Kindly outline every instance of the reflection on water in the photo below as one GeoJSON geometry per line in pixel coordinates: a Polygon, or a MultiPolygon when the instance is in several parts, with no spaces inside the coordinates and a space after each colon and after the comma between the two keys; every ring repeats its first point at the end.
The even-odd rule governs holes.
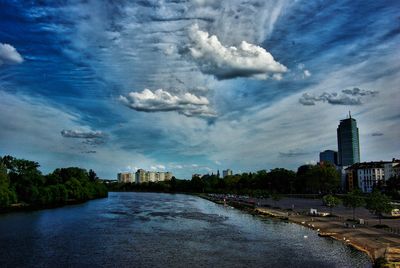
{"type": "Polygon", "coordinates": [[[224,267],[372,267],[366,255],[336,241],[318,237],[316,233],[304,227],[289,223],[255,217],[234,209],[221,206],[193,196],[149,193],[110,193],[108,199],[91,201],[85,204],[35,212],[0,215],[0,267],[52,267],[56,266],[91,267],[224,267]]]}

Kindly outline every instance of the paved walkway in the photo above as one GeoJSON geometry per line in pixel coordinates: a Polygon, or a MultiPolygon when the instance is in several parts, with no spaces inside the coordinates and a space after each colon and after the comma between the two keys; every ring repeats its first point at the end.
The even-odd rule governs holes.
{"type": "Polygon", "coordinates": [[[400,229],[400,219],[382,219],[382,223],[391,227],[392,231],[374,228],[373,226],[379,223],[379,219],[364,208],[356,208],[356,219],[361,218],[365,220],[368,225],[351,224],[347,219],[352,219],[353,215],[353,210],[342,206],[333,209],[333,214],[338,217],[314,217],[305,215],[304,212],[309,212],[311,207],[321,212],[330,212],[330,208],[324,206],[321,200],[313,199],[291,198],[284,198],[277,202],[267,199],[262,199],[256,200],[261,207],[267,205],[271,207],[279,207],[281,210],[276,210],[268,208],[272,212],[276,211],[288,210],[288,214],[289,220],[317,230],[321,233],[330,233],[332,237],[350,244],[361,250],[365,250],[374,258],[384,255],[388,248],[400,248],[400,236],[398,232],[400,229]]]}
{"type": "MultiPolygon", "coordinates": [[[[319,213],[320,212],[330,212],[330,208],[324,206],[320,199],[289,198],[284,198],[277,202],[270,199],[259,199],[258,202],[262,205],[268,205],[274,207],[276,206],[282,209],[292,209],[297,212],[309,212],[311,208],[317,209],[319,213]]],[[[363,208],[357,208],[355,214],[356,219],[363,219],[366,221],[366,225],[373,226],[379,223],[379,218],[375,215],[370,213],[367,209],[363,208]]],[[[345,207],[342,204],[337,207],[333,208],[333,214],[338,216],[344,220],[353,218],[353,210],[345,207]]],[[[390,219],[382,219],[382,223],[394,229],[393,231],[399,231],[400,234],[400,218],[392,218],[390,219]]]]}

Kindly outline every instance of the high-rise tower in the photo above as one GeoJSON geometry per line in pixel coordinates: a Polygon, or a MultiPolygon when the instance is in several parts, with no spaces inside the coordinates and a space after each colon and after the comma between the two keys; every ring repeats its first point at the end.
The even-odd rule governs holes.
{"type": "Polygon", "coordinates": [[[357,126],[356,120],[352,117],[349,111],[349,118],[340,121],[340,123],[337,129],[338,151],[338,160],[340,166],[349,166],[355,163],[361,162],[360,161],[359,133],[357,126]]]}

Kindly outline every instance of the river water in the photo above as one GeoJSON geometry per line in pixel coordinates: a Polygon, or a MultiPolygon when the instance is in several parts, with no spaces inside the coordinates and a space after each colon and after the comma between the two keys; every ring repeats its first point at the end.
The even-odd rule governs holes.
{"type": "Polygon", "coordinates": [[[107,199],[94,200],[83,204],[47,210],[0,215],[0,267],[192,267],[371,267],[371,263],[366,255],[332,239],[321,238],[313,231],[298,225],[249,215],[238,210],[218,205],[203,199],[187,195],[178,195],[150,193],[110,193],[107,199]]]}

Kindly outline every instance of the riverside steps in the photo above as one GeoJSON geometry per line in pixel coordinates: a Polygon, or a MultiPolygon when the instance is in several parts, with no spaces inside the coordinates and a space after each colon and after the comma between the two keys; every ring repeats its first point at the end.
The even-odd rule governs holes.
{"type": "Polygon", "coordinates": [[[389,267],[400,267],[400,233],[389,230],[397,230],[400,226],[400,219],[383,219],[381,222],[391,227],[390,229],[379,229],[374,227],[378,222],[376,216],[371,214],[365,209],[358,209],[357,214],[358,218],[364,219],[364,225],[347,220],[352,217],[352,211],[341,206],[333,210],[334,215],[324,217],[322,216],[308,215],[311,208],[317,209],[320,215],[325,215],[329,209],[322,205],[322,201],[317,199],[289,198],[284,198],[278,201],[273,201],[269,199],[259,199],[242,196],[218,194],[202,194],[200,196],[216,203],[234,206],[239,203],[248,211],[255,214],[271,217],[296,223],[317,231],[319,236],[324,237],[333,238],[368,254],[373,261],[383,257],[389,263],[389,267]]]}

